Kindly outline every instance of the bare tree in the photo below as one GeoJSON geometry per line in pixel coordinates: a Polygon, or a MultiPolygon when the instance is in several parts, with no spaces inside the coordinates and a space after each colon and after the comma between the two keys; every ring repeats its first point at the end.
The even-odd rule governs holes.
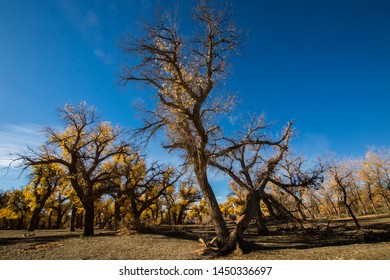
{"type": "Polygon", "coordinates": [[[104,184],[114,176],[110,170],[105,167],[110,160],[116,155],[121,154],[126,154],[128,150],[128,144],[119,141],[122,133],[120,129],[106,122],[98,122],[94,107],[89,107],[83,102],[77,107],[67,104],[61,111],[61,117],[65,124],[66,129],[62,132],[49,127],[44,130],[48,140],[44,143],[39,151],[30,149],[30,153],[19,154],[18,158],[26,168],[31,166],[57,164],[63,167],[66,171],[66,175],[82,204],[85,210],[85,222],[84,235],[94,235],[94,204],[95,200],[105,193],[112,191],[112,186],[104,184]]]}
{"type": "Polygon", "coordinates": [[[329,169],[329,173],[331,177],[330,183],[333,187],[339,194],[341,199],[342,204],[346,207],[348,213],[352,218],[357,228],[360,229],[361,227],[352,208],[353,204],[357,203],[357,198],[352,195],[352,190],[357,188],[356,172],[353,168],[352,164],[348,162],[343,163],[335,164],[329,169]]]}
{"type": "Polygon", "coordinates": [[[252,219],[256,218],[259,234],[265,235],[269,234],[260,206],[260,201],[263,200],[268,207],[273,208],[287,215],[300,222],[284,205],[282,201],[278,201],[271,193],[266,193],[266,188],[270,183],[282,189],[295,199],[299,206],[303,205],[301,198],[296,195],[297,190],[318,184],[321,180],[324,168],[321,164],[311,170],[303,170],[303,160],[299,157],[291,160],[287,157],[288,153],[289,143],[292,132],[292,123],[289,123],[279,138],[274,140],[270,137],[266,135],[265,130],[269,126],[264,124],[264,119],[261,117],[247,122],[247,126],[243,125],[245,133],[241,133],[238,139],[228,138],[224,138],[225,145],[221,144],[216,146],[217,150],[210,161],[210,164],[229,175],[236,184],[242,188],[247,190],[246,204],[243,212],[236,222],[236,227],[230,234],[229,242],[220,253],[228,253],[235,248],[237,243],[241,248],[245,249],[243,237],[243,233],[248,226],[252,219]]]}
{"type": "Polygon", "coordinates": [[[153,24],[145,24],[144,35],[140,38],[123,42],[122,47],[125,52],[141,59],[139,64],[126,67],[123,72],[121,79],[125,84],[131,81],[142,82],[149,85],[157,91],[158,100],[156,110],[148,111],[143,128],[139,131],[148,139],[160,129],[164,127],[167,133],[167,140],[164,147],[172,151],[181,151],[186,164],[192,166],[198,184],[204,196],[218,237],[222,244],[227,240],[229,233],[212,188],[209,182],[208,167],[210,156],[210,147],[214,137],[220,132],[220,128],[215,120],[221,112],[226,112],[232,105],[232,96],[226,94],[222,99],[218,99],[216,95],[218,85],[228,73],[227,64],[229,54],[237,49],[240,41],[237,30],[225,12],[208,5],[202,1],[194,10],[193,16],[199,31],[196,35],[190,38],[179,34],[179,27],[175,19],[168,15],[162,16],[153,24]]]}

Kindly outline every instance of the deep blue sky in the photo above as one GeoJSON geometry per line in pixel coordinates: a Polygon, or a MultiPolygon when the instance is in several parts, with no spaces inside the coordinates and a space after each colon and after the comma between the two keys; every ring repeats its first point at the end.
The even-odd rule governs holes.
{"type": "MultiPolygon", "coordinates": [[[[293,141],[293,147],[298,153],[302,152],[311,157],[328,152],[334,152],[343,157],[363,156],[368,146],[389,146],[390,132],[390,1],[382,0],[315,0],[267,0],[249,1],[232,1],[235,22],[247,33],[240,55],[232,59],[231,75],[226,86],[230,91],[238,93],[240,102],[237,106],[240,112],[264,112],[270,120],[278,120],[276,127],[280,127],[291,119],[295,119],[299,137],[293,141]]],[[[108,120],[127,128],[139,127],[140,123],[131,105],[144,100],[148,97],[143,87],[131,85],[125,89],[117,84],[119,71],[126,60],[117,43],[128,34],[139,32],[139,22],[154,16],[155,1],[148,0],[110,1],[78,1],[74,0],[32,1],[0,1],[0,166],[7,164],[7,153],[16,151],[27,144],[34,145],[41,143],[42,139],[37,129],[45,125],[58,125],[57,108],[68,102],[76,103],[84,99],[90,105],[96,106],[103,120],[108,120]]],[[[14,180],[16,171],[12,169],[8,176],[0,178],[0,188],[8,188],[21,185],[23,180],[14,180]]],[[[188,19],[189,3],[180,3],[181,15],[188,19]]],[[[169,155],[154,148],[155,156],[167,159],[169,155]]],[[[174,7],[178,1],[160,1],[165,7],[174,7]]],[[[182,28],[190,30],[185,19],[182,28]]],[[[227,192],[220,190],[217,194],[222,196],[227,192]]]]}

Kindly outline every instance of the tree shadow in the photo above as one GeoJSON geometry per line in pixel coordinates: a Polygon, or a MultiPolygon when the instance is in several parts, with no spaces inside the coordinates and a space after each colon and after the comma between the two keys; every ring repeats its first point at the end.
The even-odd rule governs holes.
{"type": "Polygon", "coordinates": [[[98,236],[112,236],[116,235],[116,232],[112,231],[108,232],[100,232],[90,237],[86,237],[81,235],[77,232],[73,233],[67,233],[52,235],[44,235],[40,236],[30,235],[18,237],[0,237],[0,246],[8,246],[20,243],[29,244],[43,244],[53,242],[57,242],[68,239],[85,238],[92,238],[98,236]]]}

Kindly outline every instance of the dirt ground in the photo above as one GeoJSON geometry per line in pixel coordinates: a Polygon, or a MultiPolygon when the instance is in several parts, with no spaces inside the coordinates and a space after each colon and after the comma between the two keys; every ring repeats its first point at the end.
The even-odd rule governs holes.
{"type": "MultiPolygon", "coordinates": [[[[96,235],[92,237],[83,237],[81,230],[72,233],[67,230],[36,230],[33,235],[25,231],[16,231],[6,230],[0,231],[0,259],[19,260],[46,260],[57,259],[75,260],[79,259],[100,260],[130,260],[140,259],[145,260],[208,259],[212,256],[202,254],[203,245],[197,241],[200,237],[210,240],[213,235],[212,226],[179,226],[178,227],[168,226],[157,228],[154,233],[140,234],[130,231],[114,231],[96,230],[96,235]]],[[[363,230],[356,230],[349,219],[328,221],[316,221],[305,225],[305,230],[299,229],[290,224],[270,224],[271,235],[264,237],[255,235],[255,228],[249,228],[245,239],[250,242],[251,252],[244,254],[238,251],[228,256],[215,258],[220,259],[240,259],[299,260],[390,260],[390,215],[360,217],[360,221],[363,226],[363,230]]]]}

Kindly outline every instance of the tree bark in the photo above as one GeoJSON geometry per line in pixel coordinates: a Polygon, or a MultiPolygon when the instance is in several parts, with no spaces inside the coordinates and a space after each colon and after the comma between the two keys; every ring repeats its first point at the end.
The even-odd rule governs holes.
{"type": "Polygon", "coordinates": [[[208,181],[207,173],[207,169],[206,165],[200,166],[196,164],[194,169],[196,176],[197,181],[200,188],[205,198],[205,201],[209,211],[217,236],[221,245],[226,243],[229,237],[229,233],[228,229],[224,220],[214,193],[208,181]]]}
{"type": "Polygon", "coordinates": [[[30,222],[28,227],[28,231],[34,231],[34,229],[36,229],[38,225],[39,219],[39,215],[41,211],[41,209],[37,208],[36,207],[33,211],[30,222]]]}
{"type": "Polygon", "coordinates": [[[235,227],[229,236],[229,239],[226,245],[218,254],[223,255],[228,254],[234,251],[237,247],[237,245],[245,252],[247,248],[244,241],[243,234],[249,224],[255,217],[259,207],[258,205],[259,199],[259,194],[257,190],[252,190],[247,194],[245,208],[243,212],[239,218],[236,221],[235,227]]]}
{"type": "Polygon", "coordinates": [[[90,236],[94,235],[94,201],[92,200],[86,200],[84,201],[83,202],[83,206],[85,210],[85,217],[84,222],[85,220],[84,231],[84,236],[90,236]]]}
{"type": "Polygon", "coordinates": [[[178,225],[182,225],[184,222],[184,216],[185,208],[183,205],[181,208],[180,206],[179,212],[177,218],[177,223],[178,225]]]}
{"type": "Polygon", "coordinates": [[[255,199],[257,199],[258,200],[256,204],[255,215],[258,233],[258,235],[264,236],[268,236],[270,234],[265,222],[262,212],[260,204],[260,198],[259,193],[257,193],[255,199]]]}
{"type": "Polygon", "coordinates": [[[346,207],[349,214],[352,218],[357,228],[358,229],[362,228],[361,227],[351,207],[352,203],[348,203],[347,193],[345,189],[340,185],[341,188],[343,193],[343,202],[345,206],[346,207]]]}
{"type": "Polygon", "coordinates": [[[38,202],[38,203],[37,207],[33,210],[32,216],[30,221],[28,231],[34,231],[34,229],[38,228],[39,219],[40,213],[44,207],[45,204],[47,200],[50,196],[53,191],[53,188],[49,188],[43,196],[44,197],[37,198],[38,202]]]}

